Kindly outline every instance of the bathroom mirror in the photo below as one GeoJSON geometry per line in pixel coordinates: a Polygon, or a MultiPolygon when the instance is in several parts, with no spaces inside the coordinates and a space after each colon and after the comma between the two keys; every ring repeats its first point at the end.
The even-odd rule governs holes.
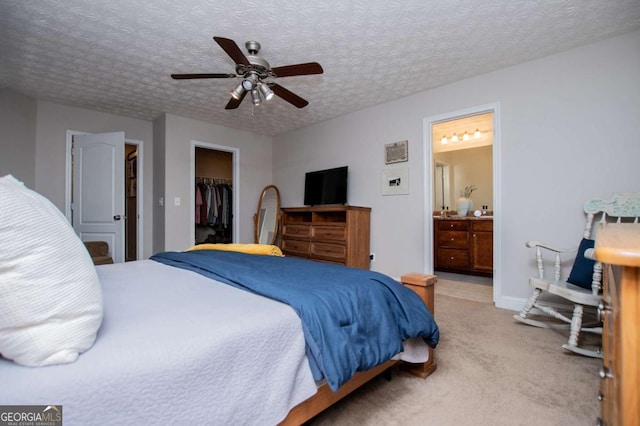
{"type": "Polygon", "coordinates": [[[432,131],[433,189],[432,187],[434,215],[446,210],[456,215],[456,200],[464,194],[465,187],[473,185],[476,189],[470,197],[475,207],[487,206],[487,210],[492,210],[493,198],[493,112],[488,112],[451,119],[433,124],[432,131]]]}
{"type": "Polygon", "coordinates": [[[255,243],[264,244],[276,244],[280,223],[280,196],[278,188],[273,185],[268,185],[263,190],[259,199],[258,209],[254,217],[255,229],[255,233],[254,237],[255,243]]]}

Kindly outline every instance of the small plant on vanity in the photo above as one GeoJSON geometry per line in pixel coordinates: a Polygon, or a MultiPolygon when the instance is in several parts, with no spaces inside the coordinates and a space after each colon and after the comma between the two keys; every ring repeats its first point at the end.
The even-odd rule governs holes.
{"type": "Polygon", "coordinates": [[[464,190],[464,197],[469,199],[473,191],[477,190],[477,188],[474,183],[470,185],[465,187],[464,190]]]}

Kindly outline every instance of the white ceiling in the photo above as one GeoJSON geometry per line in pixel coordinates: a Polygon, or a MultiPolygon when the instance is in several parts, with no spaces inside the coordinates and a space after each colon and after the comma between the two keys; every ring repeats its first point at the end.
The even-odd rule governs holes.
{"type": "Polygon", "coordinates": [[[511,65],[517,64],[640,28],[640,0],[335,0],[294,1],[126,0],[0,0],[0,87],[9,87],[35,98],[152,121],[165,112],[268,135],[275,135],[398,98],[511,65]],[[213,35],[234,39],[244,52],[244,41],[257,40],[263,45],[260,53],[272,67],[314,61],[321,63],[325,72],[321,75],[280,78],[276,82],[311,102],[306,108],[298,109],[278,98],[255,108],[247,98],[237,110],[224,110],[236,80],[171,80],[170,73],[235,73],[233,62],[213,40],[213,35]]]}

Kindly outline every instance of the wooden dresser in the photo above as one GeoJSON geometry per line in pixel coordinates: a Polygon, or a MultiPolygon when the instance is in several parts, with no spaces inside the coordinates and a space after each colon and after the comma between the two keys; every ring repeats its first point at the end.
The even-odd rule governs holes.
{"type": "Polygon", "coordinates": [[[466,217],[464,218],[434,218],[434,248],[435,270],[486,276],[493,276],[493,218],[484,218],[466,217]]]}
{"type": "Polygon", "coordinates": [[[351,206],[318,206],[312,207],[282,208],[282,250],[285,255],[309,258],[315,260],[342,264],[348,266],[369,269],[370,263],[370,208],[351,206]]]}
{"type": "Polygon", "coordinates": [[[601,225],[597,232],[595,252],[596,259],[603,263],[604,281],[603,301],[598,310],[603,322],[603,365],[600,372],[601,381],[600,388],[601,414],[597,424],[614,426],[640,426],[640,224],[616,224],[601,225]]]}

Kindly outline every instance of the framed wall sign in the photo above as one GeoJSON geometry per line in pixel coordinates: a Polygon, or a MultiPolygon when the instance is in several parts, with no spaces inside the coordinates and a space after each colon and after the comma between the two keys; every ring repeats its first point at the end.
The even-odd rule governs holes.
{"type": "Polygon", "coordinates": [[[403,141],[387,144],[385,146],[385,164],[390,164],[408,161],[408,141],[403,141]]]}

